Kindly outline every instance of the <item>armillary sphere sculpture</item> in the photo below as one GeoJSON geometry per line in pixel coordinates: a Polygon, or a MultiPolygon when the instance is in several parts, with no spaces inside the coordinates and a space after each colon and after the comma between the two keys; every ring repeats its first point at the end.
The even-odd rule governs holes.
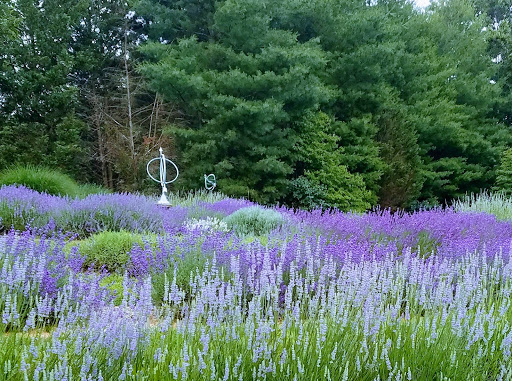
{"type": "Polygon", "coordinates": [[[211,191],[216,187],[216,178],[214,174],[210,174],[208,175],[204,174],[205,186],[206,190],[211,191]]]}
{"type": "Polygon", "coordinates": [[[163,153],[163,149],[160,147],[159,151],[161,155],[157,158],[152,158],[147,164],[147,172],[150,178],[155,181],[161,184],[162,188],[162,194],[160,199],[157,204],[165,206],[169,206],[171,205],[167,198],[167,189],[166,185],[176,181],[179,175],[179,170],[175,163],[165,157],[163,153]],[[158,160],[160,161],[159,175],[159,179],[157,179],[150,174],[149,168],[151,163],[158,160]],[[167,162],[171,164],[175,167],[176,172],[176,176],[171,180],[167,181],[167,162]]]}

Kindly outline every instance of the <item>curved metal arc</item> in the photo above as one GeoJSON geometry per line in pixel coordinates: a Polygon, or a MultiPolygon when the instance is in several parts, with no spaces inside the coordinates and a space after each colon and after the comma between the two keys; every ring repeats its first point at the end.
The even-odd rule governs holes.
{"type": "Polygon", "coordinates": [[[214,174],[205,175],[207,174],[204,175],[205,183],[205,188],[208,190],[213,190],[216,186],[216,178],[214,174]]]}
{"type": "MultiPolygon", "coordinates": [[[[161,160],[160,156],[159,158],[154,158],[150,160],[147,164],[147,172],[150,178],[156,182],[162,184],[162,180],[157,179],[152,176],[149,170],[149,167],[151,163],[157,160],[161,160]]],[[[176,170],[176,174],[175,178],[169,181],[165,181],[165,185],[174,182],[178,178],[179,174],[179,170],[175,163],[168,159],[164,157],[165,161],[164,162],[166,161],[172,164],[176,170]]],[[[160,163],[160,175],[162,179],[162,163],[160,163]]],[[[164,163],[164,170],[166,170],[166,166],[164,163]]]]}

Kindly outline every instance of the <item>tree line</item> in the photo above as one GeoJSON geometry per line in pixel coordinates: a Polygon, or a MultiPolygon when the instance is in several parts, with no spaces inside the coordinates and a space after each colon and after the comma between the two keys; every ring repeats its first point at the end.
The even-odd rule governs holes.
{"type": "Polygon", "coordinates": [[[442,0],[422,11],[406,0],[3,0],[0,4],[0,169],[17,163],[45,165],[59,169],[82,181],[95,182],[119,191],[141,191],[151,186],[145,173],[145,165],[161,145],[180,168],[181,175],[173,188],[192,189],[201,187],[203,174],[216,173],[219,191],[269,204],[280,203],[295,207],[364,210],[372,207],[413,208],[442,203],[482,189],[509,190],[512,183],[512,80],[512,44],[511,11],[507,0],[442,0]]]}

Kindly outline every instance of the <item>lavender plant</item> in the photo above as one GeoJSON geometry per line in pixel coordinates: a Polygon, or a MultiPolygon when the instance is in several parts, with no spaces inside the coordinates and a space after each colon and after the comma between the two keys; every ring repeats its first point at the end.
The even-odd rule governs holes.
{"type": "MultiPolygon", "coordinates": [[[[360,215],[335,212],[275,210],[284,220],[280,229],[267,230],[264,240],[248,240],[229,230],[212,228],[211,210],[228,215],[247,205],[245,201],[228,200],[155,210],[157,218],[144,225],[142,206],[148,199],[127,195],[106,195],[94,200],[100,208],[112,205],[111,222],[90,231],[100,231],[108,226],[121,226],[134,233],[144,229],[161,229],[154,241],[132,246],[124,266],[100,271],[85,270],[85,258],[77,248],[67,254],[65,247],[69,234],[42,235],[30,231],[9,233],[0,243],[0,379],[67,380],[405,380],[506,380],[512,378],[512,263],[511,252],[512,223],[484,213],[464,213],[449,209],[396,215],[383,211],[360,215]],[[125,204],[126,213],[116,210],[125,204]],[[198,218],[192,225],[190,215],[198,218]]],[[[59,199],[63,204],[48,212],[52,219],[56,210],[72,211],[73,200],[59,199]]],[[[82,221],[99,218],[89,213],[82,221]]]]}

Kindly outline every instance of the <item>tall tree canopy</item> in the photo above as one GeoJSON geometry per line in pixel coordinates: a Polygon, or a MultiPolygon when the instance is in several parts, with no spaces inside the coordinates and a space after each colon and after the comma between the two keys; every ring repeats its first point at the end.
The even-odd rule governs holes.
{"type": "Polygon", "coordinates": [[[81,137],[87,126],[74,115],[78,100],[76,88],[70,84],[69,77],[74,65],[72,52],[68,49],[73,33],[73,27],[78,21],[84,6],[83,2],[47,0],[43,2],[36,2],[29,0],[19,0],[14,2],[19,21],[15,37],[2,42],[0,61],[1,72],[0,79],[0,95],[2,99],[0,113],[0,167],[4,167],[14,161],[37,164],[56,165],[67,171],[78,175],[81,162],[86,161],[86,151],[82,150],[81,137]]]}
{"type": "Polygon", "coordinates": [[[180,188],[199,188],[204,173],[216,173],[220,191],[266,203],[279,202],[294,206],[363,210],[376,205],[404,209],[417,202],[447,202],[468,192],[495,187],[497,174],[502,189],[504,151],[512,144],[511,120],[512,32],[508,0],[442,0],[421,11],[407,0],[148,0],[41,1],[19,0],[0,4],[0,168],[17,161],[56,165],[72,174],[82,173],[117,190],[145,189],[144,163],[161,144],[181,166],[180,188]]]}
{"type": "Polygon", "coordinates": [[[272,24],[273,15],[280,13],[279,4],[273,1],[251,0],[235,1],[227,0],[218,5],[214,16],[204,16],[212,21],[209,41],[202,41],[195,35],[180,40],[176,44],[166,45],[155,43],[146,46],[143,50],[154,62],[143,65],[140,71],[149,79],[151,87],[181,107],[186,117],[183,122],[174,125],[172,131],[178,138],[177,144],[181,151],[180,160],[184,167],[183,181],[186,187],[194,187],[205,173],[215,172],[219,179],[219,189],[229,194],[251,197],[261,202],[276,202],[286,194],[290,177],[294,171],[294,146],[298,138],[297,125],[308,111],[318,109],[320,105],[329,101],[332,91],[319,77],[318,73],[326,67],[327,57],[316,41],[301,43],[293,32],[274,28],[272,24]]]}

